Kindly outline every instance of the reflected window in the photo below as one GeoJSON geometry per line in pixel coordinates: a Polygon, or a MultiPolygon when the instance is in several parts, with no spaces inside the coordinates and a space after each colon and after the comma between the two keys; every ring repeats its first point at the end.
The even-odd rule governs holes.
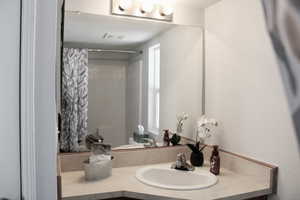
{"type": "Polygon", "coordinates": [[[159,134],[159,114],[160,110],[159,106],[160,98],[160,44],[156,44],[156,45],[150,47],[149,50],[149,56],[148,87],[148,131],[155,134],[159,134]]]}

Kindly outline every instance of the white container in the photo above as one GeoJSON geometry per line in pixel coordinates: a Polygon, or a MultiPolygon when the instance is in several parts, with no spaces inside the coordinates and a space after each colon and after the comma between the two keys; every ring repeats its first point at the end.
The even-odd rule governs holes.
{"type": "Polygon", "coordinates": [[[88,181],[93,181],[103,179],[108,177],[111,176],[112,172],[112,160],[106,160],[100,161],[93,163],[89,163],[88,159],[87,161],[84,161],[84,163],[85,179],[88,181]]]}

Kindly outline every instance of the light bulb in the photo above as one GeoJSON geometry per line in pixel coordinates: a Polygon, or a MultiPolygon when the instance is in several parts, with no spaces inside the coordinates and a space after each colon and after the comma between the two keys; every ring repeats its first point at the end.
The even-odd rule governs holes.
{"type": "Polygon", "coordinates": [[[169,15],[173,14],[173,8],[169,6],[163,6],[161,9],[161,15],[165,16],[169,16],[169,15]]]}
{"type": "Polygon", "coordinates": [[[132,0],[120,0],[119,4],[119,8],[122,12],[123,11],[127,10],[132,7],[132,0]]]}
{"type": "Polygon", "coordinates": [[[149,1],[144,1],[141,6],[141,12],[144,13],[151,13],[153,11],[154,5],[153,3],[148,0],[149,1]]]}

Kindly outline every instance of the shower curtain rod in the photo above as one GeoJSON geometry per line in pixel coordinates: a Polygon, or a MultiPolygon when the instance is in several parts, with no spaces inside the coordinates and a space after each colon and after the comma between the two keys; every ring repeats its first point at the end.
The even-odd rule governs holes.
{"type": "Polygon", "coordinates": [[[117,53],[121,53],[136,54],[137,52],[138,51],[126,50],[117,50],[103,49],[88,49],[89,52],[108,52],[117,53]]]}

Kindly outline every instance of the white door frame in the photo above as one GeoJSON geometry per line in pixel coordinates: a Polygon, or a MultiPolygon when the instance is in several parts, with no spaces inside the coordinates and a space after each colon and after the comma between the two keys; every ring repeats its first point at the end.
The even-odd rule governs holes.
{"type": "Polygon", "coordinates": [[[55,102],[55,70],[57,45],[57,24],[58,0],[45,1],[33,0],[20,0],[22,4],[21,25],[20,74],[20,114],[21,164],[21,181],[22,199],[27,200],[55,200],[57,196],[56,167],[57,151],[56,147],[57,143],[57,139],[55,123],[55,115],[56,111],[55,102]]]}
{"type": "Polygon", "coordinates": [[[35,95],[34,91],[35,87],[35,56],[36,34],[36,18],[37,20],[36,11],[36,0],[22,0],[21,17],[21,61],[20,74],[21,72],[20,81],[20,102],[21,110],[20,114],[21,138],[21,180],[22,199],[29,200],[36,200],[36,160],[35,127],[35,95]]]}

